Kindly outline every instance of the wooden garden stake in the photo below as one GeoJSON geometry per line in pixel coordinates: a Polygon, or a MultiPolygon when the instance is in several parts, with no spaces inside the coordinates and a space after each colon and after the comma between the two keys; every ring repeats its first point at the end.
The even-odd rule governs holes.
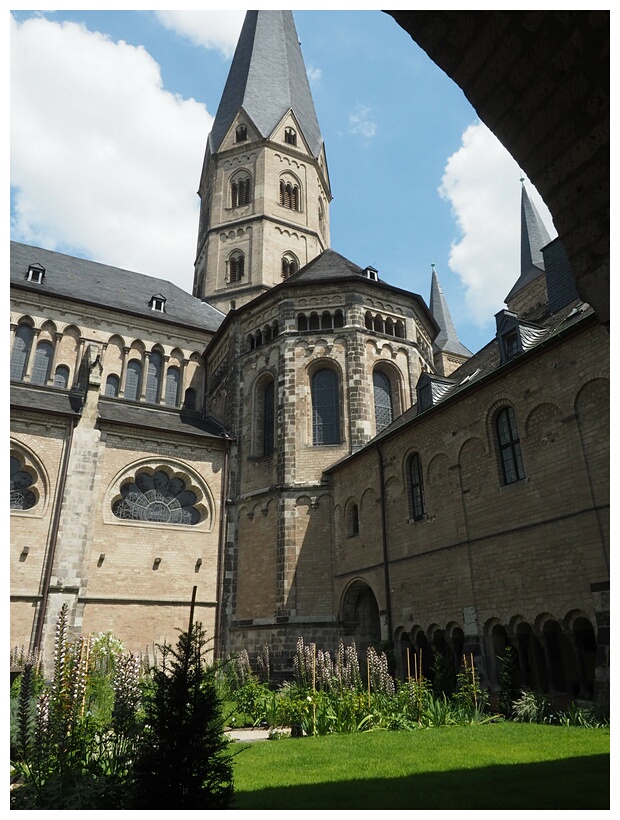
{"type": "Polygon", "coordinates": [[[316,644],[313,644],[313,736],[316,736],[316,644]]]}
{"type": "Polygon", "coordinates": [[[407,649],[407,678],[409,681],[411,677],[410,672],[410,650],[408,646],[407,649]]]}

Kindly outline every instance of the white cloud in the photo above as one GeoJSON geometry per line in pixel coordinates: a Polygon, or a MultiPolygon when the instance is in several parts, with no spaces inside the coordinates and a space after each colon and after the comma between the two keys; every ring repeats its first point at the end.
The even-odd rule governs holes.
{"type": "Polygon", "coordinates": [[[370,138],[374,137],[377,131],[377,124],[369,117],[371,110],[368,106],[358,104],[355,112],[349,115],[349,133],[356,135],[360,135],[366,138],[370,138]]]}
{"type": "MultiPolygon", "coordinates": [[[[520,274],[520,216],[518,188],[521,172],[516,162],[487,127],[480,123],[471,126],[462,134],[462,147],[448,159],[439,192],[442,197],[449,200],[462,237],[452,243],[449,266],[461,279],[466,288],[466,302],[469,315],[473,323],[482,326],[488,322],[488,318],[503,307],[505,298],[520,274]]],[[[556,234],[548,209],[531,183],[526,182],[528,193],[553,239],[556,234]]]]}
{"type": "Polygon", "coordinates": [[[21,23],[11,22],[11,176],[15,199],[15,212],[12,228],[13,238],[33,244],[85,255],[93,259],[171,280],[191,291],[198,216],[198,180],[206,139],[213,120],[202,104],[173,95],[163,89],[159,66],[143,48],[115,42],[74,23],[59,24],[39,17],[21,23]]]}
{"type": "Polygon", "coordinates": [[[210,49],[219,49],[228,59],[233,56],[239,36],[245,15],[245,11],[237,10],[227,11],[155,11],[156,16],[165,27],[187,38],[195,44],[210,49]]]}
{"type": "Polygon", "coordinates": [[[313,66],[308,66],[307,71],[308,80],[311,85],[316,86],[319,82],[322,76],[322,72],[320,68],[317,68],[313,66]]]}

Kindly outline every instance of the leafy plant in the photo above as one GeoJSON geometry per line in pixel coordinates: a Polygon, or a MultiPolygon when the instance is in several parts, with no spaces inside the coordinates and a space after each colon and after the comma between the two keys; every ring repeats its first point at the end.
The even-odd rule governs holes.
{"type": "Polygon", "coordinates": [[[529,690],[523,689],[520,695],[512,704],[512,712],[515,721],[520,722],[537,723],[550,722],[551,710],[551,703],[543,694],[529,690]]]}

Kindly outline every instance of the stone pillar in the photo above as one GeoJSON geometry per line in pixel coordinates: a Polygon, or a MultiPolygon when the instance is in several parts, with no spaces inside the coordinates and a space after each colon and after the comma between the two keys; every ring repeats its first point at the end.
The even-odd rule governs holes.
{"type": "Polygon", "coordinates": [[[33,330],[33,336],[26,367],[23,382],[25,383],[29,383],[31,379],[31,374],[38,340],[40,332],[40,328],[35,327],[33,330]]]}
{"type": "Polygon", "coordinates": [[[124,346],[122,352],[121,374],[120,378],[119,391],[118,395],[122,398],[124,395],[126,380],[127,365],[128,359],[128,355],[130,351],[129,347],[124,346]]]}
{"type": "Polygon", "coordinates": [[[50,367],[50,371],[47,383],[48,386],[53,386],[55,377],[55,372],[58,355],[59,346],[63,336],[62,332],[56,332],[54,335],[54,344],[52,361],[50,367]]]}

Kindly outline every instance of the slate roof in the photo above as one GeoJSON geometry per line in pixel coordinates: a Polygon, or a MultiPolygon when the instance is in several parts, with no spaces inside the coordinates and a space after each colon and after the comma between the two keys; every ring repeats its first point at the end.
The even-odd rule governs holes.
{"type": "Polygon", "coordinates": [[[179,433],[208,438],[214,438],[221,439],[225,433],[224,428],[212,419],[203,419],[198,414],[162,408],[149,407],[126,402],[116,399],[106,399],[100,396],[98,404],[98,417],[101,422],[111,423],[141,428],[149,428],[167,433],[179,433]]]}
{"type": "Polygon", "coordinates": [[[82,406],[81,396],[67,392],[40,386],[21,384],[10,384],[10,407],[41,412],[47,415],[78,416],[82,406]]]}
{"type": "Polygon", "coordinates": [[[323,143],[293,18],[292,11],[247,11],[231,67],[208,141],[208,147],[212,154],[218,150],[236,115],[242,106],[263,138],[269,137],[288,110],[292,108],[314,157],[319,156],[323,143]]]}
{"type": "Polygon", "coordinates": [[[169,281],[12,241],[11,246],[10,276],[11,284],[30,291],[101,306],[115,311],[137,315],[153,320],[181,325],[214,332],[224,319],[224,314],[209,304],[197,299],[169,281]],[[27,281],[26,276],[30,264],[41,264],[46,269],[42,284],[27,281]],[[165,313],[154,312],[149,306],[151,298],[158,294],[165,298],[165,313]]]}
{"type": "Polygon", "coordinates": [[[434,349],[443,350],[461,356],[469,357],[473,354],[460,342],[436,272],[433,265],[430,304],[430,309],[441,330],[433,342],[434,349]]]}

